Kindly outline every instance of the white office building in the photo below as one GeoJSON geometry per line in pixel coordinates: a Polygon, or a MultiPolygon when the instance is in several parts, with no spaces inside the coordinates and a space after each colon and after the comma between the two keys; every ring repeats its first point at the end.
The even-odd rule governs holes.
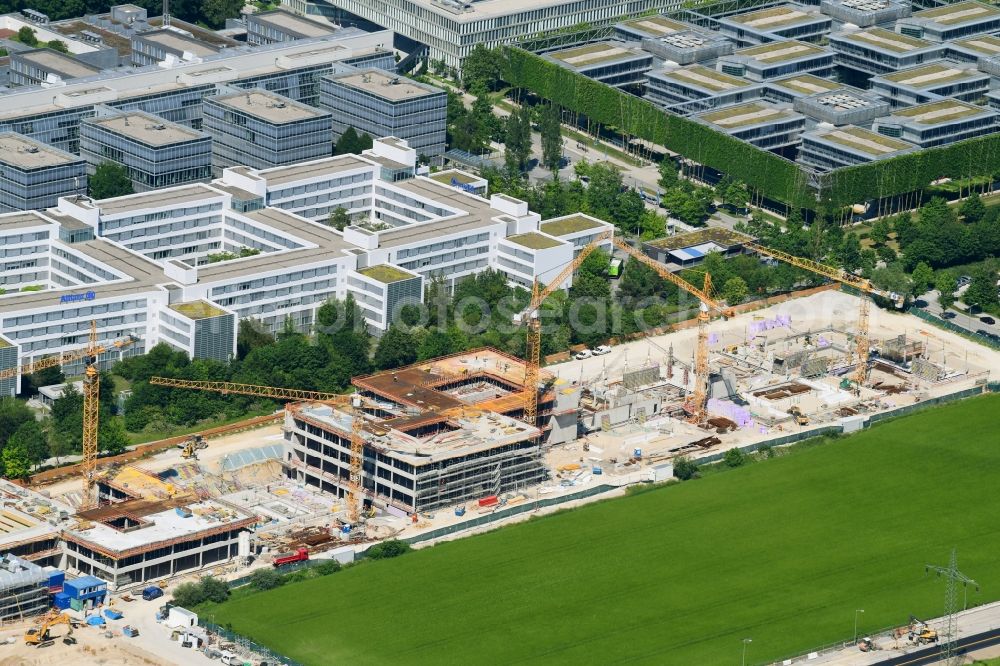
{"type": "MultiPolygon", "coordinates": [[[[133,334],[140,342],[100,360],[107,365],[124,355],[139,354],[161,341],[197,357],[224,360],[233,354],[238,320],[252,317],[274,332],[288,320],[301,331],[312,327],[316,310],[329,299],[353,294],[364,306],[366,320],[375,334],[385,331],[404,304],[420,302],[426,280],[440,277],[451,288],[457,280],[492,267],[506,271],[512,284],[548,277],[557,266],[565,264],[586,240],[613,230],[613,225],[583,215],[544,221],[523,202],[504,195],[484,198],[429,178],[419,177],[394,182],[382,178],[385,160],[415,165],[416,152],[392,138],[380,141],[364,156],[347,155],[261,170],[239,167],[226,169],[218,180],[96,201],[78,196],[61,198],[53,209],[0,215],[0,257],[4,292],[0,297],[0,363],[9,366],[84,346],[93,320],[101,342],[133,334]],[[353,222],[342,233],[323,223],[337,207],[348,210],[353,222]],[[500,262],[518,248],[526,249],[513,268],[500,262]],[[544,238],[547,247],[533,248],[517,239],[544,238]]],[[[16,390],[16,384],[6,383],[5,392],[16,390]]]]}

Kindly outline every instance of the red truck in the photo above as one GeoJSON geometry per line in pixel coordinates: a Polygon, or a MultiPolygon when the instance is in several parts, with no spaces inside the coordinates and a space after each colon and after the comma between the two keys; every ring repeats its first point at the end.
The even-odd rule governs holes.
{"type": "Polygon", "coordinates": [[[309,559],[309,554],[307,548],[300,548],[294,552],[280,553],[276,555],[273,561],[273,566],[276,568],[280,566],[297,562],[306,561],[309,559]]]}

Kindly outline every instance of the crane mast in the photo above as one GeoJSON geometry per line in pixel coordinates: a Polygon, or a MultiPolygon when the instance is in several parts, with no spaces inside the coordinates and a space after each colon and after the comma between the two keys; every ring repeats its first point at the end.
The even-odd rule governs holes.
{"type": "Polygon", "coordinates": [[[361,396],[275,387],[232,382],[187,380],[154,376],[148,380],[151,385],[194,390],[208,391],[226,394],[235,394],[291,401],[312,401],[350,408],[352,418],[350,440],[349,480],[346,495],[348,518],[351,523],[356,523],[360,517],[363,488],[361,477],[365,439],[363,433],[364,425],[362,405],[366,402],[361,396]]]}

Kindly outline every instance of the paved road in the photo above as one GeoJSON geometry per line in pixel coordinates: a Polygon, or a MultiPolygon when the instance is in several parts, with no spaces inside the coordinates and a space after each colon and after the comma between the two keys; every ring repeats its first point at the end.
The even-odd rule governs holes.
{"type": "MultiPolygon", "coordinates": [[[[969,333],[974,333],[980,330],[984,330],[990,333],[1000,334],[1000,325],[995,324],[991,325],[985,323],[979,320],[978,316],[972,316],[953,310],[949,310],[955,314],[955,317],[946,321],[966,329],[969,333]]],[[[927,302],[926,311],[939,317],[943,310],[938,300],[939,296],[939,292],[935,290],[922,295],[917,298],[927,302]]]]}

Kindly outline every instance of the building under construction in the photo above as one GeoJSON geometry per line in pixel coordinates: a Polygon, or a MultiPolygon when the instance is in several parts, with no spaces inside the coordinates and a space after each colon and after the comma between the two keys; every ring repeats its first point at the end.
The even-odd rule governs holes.
{"type": "MultiPolygon", "coordinates": [[[[518,419],[523,413],[526,396],[523,386],[524,361],[492,349],[479,349],[353,380],[359,394],[375,406],[363,426],[364,452],[361,481],[367,500],[408,512],[423,512],[473,499],[522,488],[542,481],[549,475],[541,461],[544,447],[577,438],[579,388],[544,376],[547,388],[539,396],[539,427],[533,427],[518,419]]],[[[349,477],[350,442],[353,418],[348,410],[306,403],[290,407],[286,413],[286,452],[289,477],[339,496],[346,494],[349,477]]]]}

